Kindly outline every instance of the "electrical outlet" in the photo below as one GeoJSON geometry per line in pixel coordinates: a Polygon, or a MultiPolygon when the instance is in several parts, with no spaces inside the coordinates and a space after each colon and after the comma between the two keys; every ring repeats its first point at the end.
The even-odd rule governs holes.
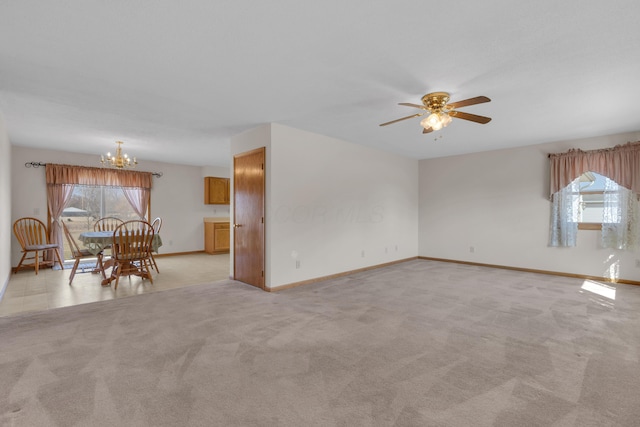
{"type": "Polygon", "coordinates": [[[296,269],[299,269],[301,264],[300,260],[296,260],[296,269]]]}
{"type": "Polygon", "coordinates": [[[469,248],[469,252],[472,253],[476,252],[475,251],[475,250],[474,246],[470,246],[469,248]]]}
{"type": "Polygon", "coordinates": [[[365,257],[365,252],[363,249],[361,252],[361,257],[365,257]]]}
{"type": "Polygon", "coordinates": [[[636,259],[635,264],[636,262],[636,268],[640,268],[640,259],[636,259]]]}
{"type": "Polygon", "coordinates": [[[388,247],[385,247],[385,254],[389,253],[388,252],[388,247]]]}

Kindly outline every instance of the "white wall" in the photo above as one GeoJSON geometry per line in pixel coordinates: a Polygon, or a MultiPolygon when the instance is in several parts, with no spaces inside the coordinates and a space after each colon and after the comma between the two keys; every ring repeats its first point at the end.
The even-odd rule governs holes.
{"type": "MultiPolygon", "coordinates": [[[[203,217],[211,216],[211,205],[204,205],[204,184],[202,168],[198,167],[155,162],[148,162],[141,159],[137,170],[164,173],[161,178],[153,178],[153,186],[151,194],[151,218],[159,216],[163,218],[162,235],[163,245],[160,249],[160,254],[199,251],[204,250],[204,228],[203,217]]],[[[14,166],[12,172],[11,199],[11,221],[23,216],[34,216],[44,221],[47,217],[45,174],[45,168],[24,168],[26,162],[44,162],[90,166],[98,166],[98,156],[49,150],[12,146],[11,162],[14,166]]],[[[11,264],[16,266],[19,259],[19,245],[13,237],[11,264]]]]}
{"type": "Polygon", "coordinates": [[[418,222],[418,161],[332,138],[272,123],[232,139],[232,155],[263,146],[267,147],[266,174],[266,261],[265,284],[271,288],[416,256],[418,245],[416,233],[418,222]]]}
{"type": "Polygon", "coordinates": [[[269,201],[271,213],[271,281],[273,287],[417,256],[418,246],[416,232],[418,225],[418,161],[333,138],[280,125],[273,124],[271,139],[271,197],[269,201]],[[300,268],[296,268],[296,261],[300,262],[300,268]]]}
{"type": "Polygon", "coordinates": [[[556,142],[534,146],[420,161],[420,195],[419,252],[420,256],[603,277],[614,277],[630,280],[640,280],[640,268],[635,267],[640,252],[603,249],[599,245],[600,231],[579,230],[577,248],[548,248],[550,210],[549,193],[549,165],[547,154],[564,152],[571,148],[580,148],[586,150],[611,147],[617,144],[640,140],[640,132],[570,141],[556,142]],[[469,252],[472,245],[475,252],[469,252]]]}
{"type": "Polygon", "coordinates": [[[11,274],[11,238],[12,234],[11,205],[11,173],[12,169],[11,152],[11,148],[2,114],[0,114],[0,230],[3,230],[0,234],[0,299],[11,274]]]}

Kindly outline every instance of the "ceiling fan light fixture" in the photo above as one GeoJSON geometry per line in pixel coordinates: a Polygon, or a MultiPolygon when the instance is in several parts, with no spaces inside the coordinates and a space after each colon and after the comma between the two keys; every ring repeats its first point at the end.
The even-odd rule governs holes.
{"type": "Polygon", "coordinates": [[[441,120],[438,113],[433,113],[428,116],[426,120],[430,127],[434,128],[434,130],[438,130],[442,127],[441,120]]]}
{"type": "Polygon", "coordinates": [[[423,128],[428,129],[431,127],[428,121],[428,117],[424,117],[420,122],[420,124],[423,128]]]}
{"type": "Polygon", "coordinates": [[[441,117],[441,121],[443,125],[443,127],[447,127],[451,122],[452,120],[451,116],[447,113],[442,113],[441,117]]]}
{"type": "Polygon", "coordinates": [[[488,97],[484,96],[479,96],[451,103],[449,103],[449,94],[445,92],[435,92],[426,94],[422,98],[422,105],[411,103],[400,103],[400,105],[421,109],[422,112],[380,124],[379,126],[385,126],[424,115],[428,113],[430,114],[421,120],[420,124],[424,129],[423,133],[428,133],[439,130],[447,126],[451,123],[453,118],[471,121],[476,123],[485,124],[490,122],[492,118],[458,111],[457,108],[469,106],[484,103],[492,101],[488,97]]]}

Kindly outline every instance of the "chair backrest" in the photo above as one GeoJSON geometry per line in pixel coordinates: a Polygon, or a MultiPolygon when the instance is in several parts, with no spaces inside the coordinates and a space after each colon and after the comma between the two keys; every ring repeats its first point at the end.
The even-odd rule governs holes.
{"type": "Polygon", "coordinates": [[[156,217],[152,223],[151,224],[155,234],[158,234],[160,231],[162,224],[162,220],[160,217],[156,217]]]}
{"type": "Polygon", "coordinates": [[[140,220],[131,220],[123,223],[116,228],[113,234],[112,255],[115,260],[135,260],[148,258],[151,256],[151,252],[154,233],[152,226],[148,222],[140,220]]]}
{"type": "Polygon", "coordinates": [[[113,231],[120,225],[125,221],[115,217],[105,217],[98,220],[94,225],[94,231],[113,231]]]}
{"type": "Polygon", "coordinates": [[[83,255],[82,254],[81,249],[80,250],[79,246],[71,234],[66,225],[63,221],[60,221],[61,224],[67,241],[71,250],[72,254],[73,257],[76,258],[83,255]]]}
{"type": "Polygon", "coordinates": [[[13,231],[23,250],[28,246],[49,244],[49,238],[47,228],[43,222],[35,218],[29,217],[24,217],[15,221],[13,225],[13,231]]]}

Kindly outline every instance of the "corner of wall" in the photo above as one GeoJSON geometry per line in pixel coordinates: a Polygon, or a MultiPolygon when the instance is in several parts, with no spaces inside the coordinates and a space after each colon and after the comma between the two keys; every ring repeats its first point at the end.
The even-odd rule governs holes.
{"type": "MultiPolygon", "coordinates": [[[[10,230],[12,217],[11,190],[11,175],[12,171],[11,164],[11,147],[2,113],[0,111],[0,230],[10,230]]],[[[11,273],[11,233],[7,232],[2,232],[0,238],[0,283],[2,283],[2,296],[11,273]]]]}

